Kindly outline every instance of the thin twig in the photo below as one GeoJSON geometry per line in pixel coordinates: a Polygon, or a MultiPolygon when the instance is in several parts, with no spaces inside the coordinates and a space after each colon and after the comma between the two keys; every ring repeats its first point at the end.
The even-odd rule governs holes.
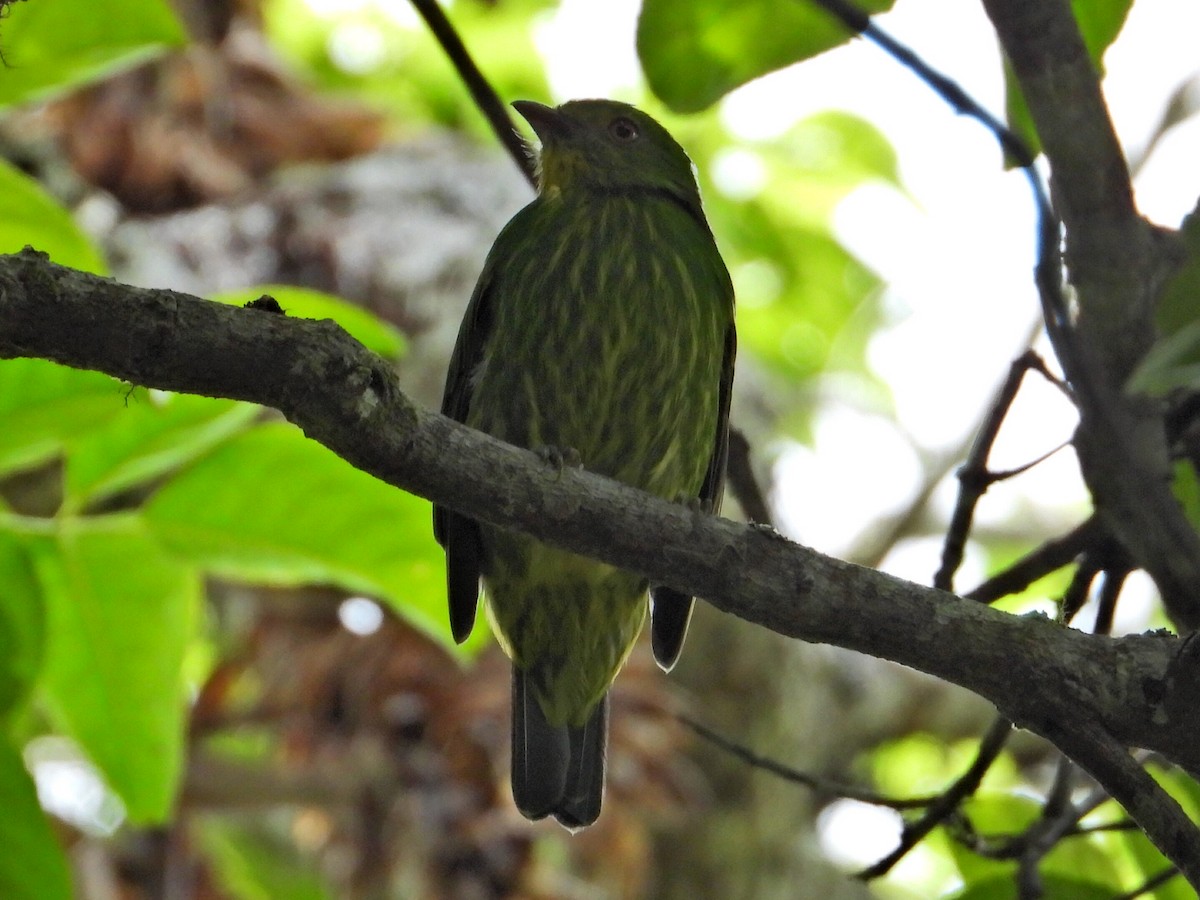
{"type": "Polygon", "coordinates": [[[1088,552],[1082,558],[1065,592],[1059,605],[1059,619],[1065,624],[1070,623],[1078,612],[1086,602],[1093,582],[1102,570],[1093,553],[1088,552]]]}
{"type": "Polygon", "coordinates": [[[1110,568],[1105,570],[1100,590],[1098,594],[1098,608],[1096,621],[1092,633],[1103,634],[1110,634],[1112,629],[1116,606],[1121,592],[1128,577],[1131,572],[1129,568],[1114,569],[1110,568]]]}
{"type": "Polygon", "coordinates": [[[1037,214],[1037,258],[1035,280],[1048,332],[1066,372],[1073,372],[1073,349],[1068,311],[1062,288],[1062,268],[1059,250],[1061,226],[1035,164],[1035,156],[1020,137],[987,111],[951,79],[931,67],[912,51],[876,27],[867,13],[844,0],[810,0],[837,18],[852,32],[866,37],[915,74],[959,113],[975,119],[992,133],[1004,153],[1023,170],[1032,194],[1037,214]]]}
{"type": "Polygon", "coordinates": [[[1023,849],[1018,858],[1017,884],[1019,900],[1041,900],[1044,892],[1039,865],[1045,856],[1078,821],[1076,809],[1070,804],[1070,794],[1076,773],[1076,766],[1067,757],[1060,757],[1056,770],[1055,779],[1044,803],[1041,818],[1026,830],[1023,849]]]}
{"type": "Polygon", "coordinates": [[[1046,461],[1061,451],[1073,445],[1071,440],[1067,440],[1052,449],[1029,461],[1012,469],[996,470],[990,470],[987,474],[988,486],[999,483],[1022,475],[1046,461]]]}
{"type": "Polygon", "coordinates": [[[909,798],[890,798],[861,787],[850,785],[800,771],[758,754],[743,745],[728,739],[688,716],[680,715],[679,720],[703,739],[754,768],[768,772],[785,781],[805,786],[819,794],[854,800],[868,804],[898,810],[923,809],[939,799],[936,795],[932,796],[909,798]]]}
{"type": "Polygon", "coordinates": [[[994,397],[963,465],[958,472],[960,490],[943,545],[942,563],[934,578],[934,586],[947,591],[953,590],[954,576],[962,562],[967,538],[978,502],[995,479],[987,470],[987,461],[1002,426],[1011,408],[1026,373],[1035,370],[1053,380],[1045,364],[1033,350],[1027,350],[1011,363],[1008,375],[994,397]]]}
{"type": "Polygon", "coordinates": [[[1003,748],[1011,731],[1012,722],[1001,716],[996,718],[982,740],[974,760],[969,768],[951,786],[928,805],[922,817],[915,822],[905,825],[897,848],[878,862],[857,874],[858,879],[866,881],[885,875],[931,831],[956,812],[962,802],[976,791],[984,776],[1003,748]]]}
{"type": "Polygon", "coordinates": [[[436,0],[410,0],[445,52],[469,91],[476,105],[487,120],[496,136],[516,163],[530,184],[536,188],[537,182],[533,156],[528,146],[518,133],[504,103],[478,67],[455,29],[436,0]]]}

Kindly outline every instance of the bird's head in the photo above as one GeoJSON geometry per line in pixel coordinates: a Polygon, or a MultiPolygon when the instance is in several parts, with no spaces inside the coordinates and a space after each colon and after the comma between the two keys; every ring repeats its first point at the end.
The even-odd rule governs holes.
{"type": "Polygon", "coordinates": [[[554,108],[530,101],[517,101],[512,105],[530,124],[541,141],[539,188],[544,197],[584,189],[614,192],[639,188],[666,191],[699,210],[701,204],[691,160],[666,129],[648,115],[628,104],[606,100],[575,100],[554,108]]]}

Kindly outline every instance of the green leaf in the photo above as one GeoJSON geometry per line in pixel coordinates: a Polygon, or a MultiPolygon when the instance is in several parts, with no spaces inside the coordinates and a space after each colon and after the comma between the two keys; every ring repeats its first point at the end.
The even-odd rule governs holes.
{"type": "MultiPolygon", "coordinates": [[[[1104,75],[1103,56],[1108,47],[1115,41],[1124,24],[1133,0],[1072,0],[1072,10],[1089,55],[1100,76],[1104,75]]],[[[1004,72],[1006,91],[1006,114],[1009,128],[1021,137],[1034,155],[1040,152],[1041,146],[1028,107],[1010,64],[1005,59],[1004,72]]]]}
{"type": "Polygon", "coordinates": [[[32,564],[19,538],[0,523],[0,734],[6,719],[25,701],[42,667],[45,630],[43,598],[36,579],[32,564]]]}
{"type": "Polygon", "coordinates": [[[56,537],[37,544],[36,567],[47,597],[48,648],[43,686],[47,705],[66,733],[77,741],[124,803],[130,819],[136,823],[164,822],[170,815],[182,769],[185,708],[182,662],[187,641],[192,634],[201,591],[195,573],[167,554],[133,515],[62,520],[56,537]]]}
{"type": "Polygon", "coordinates": [[[1187,253],[1184,263],[1167,285],[1155,313],[1155,321],[1160,337],[1142,360],[1128,382],[1127,390],[1158,396],[1163,396],[1178,388],[1197,389],[1200,385],[1200,216],[1188,215],[1181,228],[1187,253]]]}
{"type": "Polygon", "coordinates": [[[34,784],[17,750],[6,740],[0,740],[0,823],[0,846],[5,850],[0,855],[0,896],[8,900],[70,900],[74,896],[66,860],[47,819],[39,804],[34,784]]]}
{"type": "Polygon", "coordinates": [[[1088,883],[1107,885],[1110,897],[1122,888],[1120,874],[1111,854],[1104,849],[1097,838],[1080,836],[1070,836],[1060,840],[1042,861],[1041,871],[1045,877],[1057,877],[1067,881],[1078,877],[1080,873],[1086,873],[1088,883]]]}
{"type": "MultiPolygon", "coordinates": [[[[35,181],[4,160],[0,160],[0,253],[14,253],[29,245],[48,254],[53,261],[62,265],[104,275],[107,270],[101,254],[77,226],[68,211],[35,181]]],[[[0,69],[0,93],[12,71],[11,67],[0,69]]],[[[36,5],[29,1],[18,6],[36,5]]],[[[0,38],[6,33],[0,29],[0,38]]]]}
{"type": "Polygon", "coordinates": [[[1127,385],[1128,391],[1155,396],[1164,396],[1177,389],[1200,389],[1200,318],[1172,334],[1164,337],[1155,342],[1132,374],[1127,385]]]}
{"type": "Polygon", "coordinates": [[[405,351],[405,339],[400,331],[371,313],[336,296],[312,289],[285,285],[265,285],[258,287],[219,294],[210,298],[218,302],[242,306],[264,295],[273,297],[287,315],[300,318],[334,320],[352,336],[373,351],[388,358],[398,358],[405,351]]]}
{"type": "Polygon", "coordinates": [[[66,499],[64,508],[69,511],[83,508],[86,504],[155,478],[194,459],[225,439],[247,427],[262,409],[249,403],[139,389],[131,394],[126,406],[99,427],[69,439],[65,484],[66,499]]]}
{"type": "Polygon", "coordinates": [[[99,373],[72,369],[39,359],[0,360],[0,419],[5,425],[0,430],[0,473],[38,464],[62,452],[66,439],[96,426],[119,414],[124,408],[129,389],[117,380],[99,373]]]}
{"type": "MultiPolygon", "coordinates": [[[[638,22],[637,47],[644,72],[654,93],[675,111],[693,112],[707,107],[737,87],[753,79],[846,42],[852,36],[840,22],[814,4],[785,0],[645,0],[638,22]]],[[[879,12],[891,8],[893,0],[869,0],[858,5],[867,12],[879,12]]]]}
{"type": "Polygon", "coordinates": [[[214,867],[219,884],[236,900],[272,900],[285,897],[291,900],[325,900],[329,897],[313,861],[301,857],[292,841],[286,840],[262,827],[210,818],[203,821],[199,830],[200,843],[214,867]]]}
{"type": "Polygon", "coordinates": [[[223,444],[161,488],[144,506],[144,514],[157,535],[177,553],[212,573],[240,580],[280,585],[327,583],[386,600],[408,620],[442,642],[449,641],[445,608],[442,555],[431,535],[430,504],[359,471],[289,425],[275,424],[257,428],[223,444]]]}
{"type": "MultiPolygon", "coordinates": [[[[1142,831],[1135,829],[1119,833],[1120,837],[1129,853],[1140,867],[1139,884],[1169,869],[1174,868],[1173,864],[1164,856],[1142,831]]],[[[1190,888],[1182,877],[1176,877],[1155,889],[1152,895],[1146,895],[1156,900],[1195,900],[1196,892],[1190,888]]]]}
{"type": "MultiPolygon", "coordinates": [[[[1139,870],[1136,878],[1125,887],[1133,887],[1171,868],[1171,864],[1153,844],[1142,831],[1134,829],[1115,834],[1139,870]]],[[[1200,815],[1200,784],[1184,772],[1164,768],[1151,764],[1147,769],[1155,779],[1180,805],[1187,816],[1194,820],[1200,815]]],[[[1147,896],[1160,900],[1186,900],[1197,895],[1182,878],[1176,878],[1163,885],[1147,896]]],[[[1123,811],[1117,815],[1124,817],[1123,811]]]]}
{"type": "Polygon", "coordinates": [[[67,89],[145,61],[167,49],[186,44],[186,34],[165,0],[108,0],[100,7],[90,0],[29,0],[12,4],[0,27],[5,63],[0,84],[0,108],[34,100],[44,100],[67,89]]]}
{"type": "Polygon", "coordinates": [[[1180,227],[1186,251],[1185,261],[1164,289],[1155,314],[1155,324],[1160,333],[1166,336],[1174,335],[1200,320],[1200,215],[1188,214],[1180,227]]]}
{"type": "Polygon", "coordinates": [[[1099,73],[1103,74],[1102,58],[1106,50],[1116,39],[1122,29],[1134,0],[1072,0],[1071,6],[1090,57],[1096,63],[1099,73]]]}

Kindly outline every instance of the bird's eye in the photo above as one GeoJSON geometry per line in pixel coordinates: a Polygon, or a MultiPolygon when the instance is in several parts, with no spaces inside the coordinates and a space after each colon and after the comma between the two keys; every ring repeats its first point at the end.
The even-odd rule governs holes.
{"type": "Polygon", "coordinates": [[[624,143],[629,143],[634,141],[641,135],[636,124],[629,119],[624,117],[613,119],[609,126],[609,133],[618,141],[624,143]]]}

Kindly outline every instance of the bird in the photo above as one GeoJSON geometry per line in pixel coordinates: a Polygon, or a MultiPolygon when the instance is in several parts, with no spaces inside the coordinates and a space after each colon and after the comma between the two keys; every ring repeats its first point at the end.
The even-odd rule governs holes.
{"type": "MultiPolygon", "coordinates": [[[[592,98],[552,107],[528,100],[511,104],[538,136],[537,196],[502,229],[489,252],[467,308],[448,368],[442,414],[561,465],[566,460],[668,500],[718,513],[723,492],[736,344],[733,285],[703,210],[694,168],[685,151],[660,123],[631,104],[592,98]]],[[[434,506],[434,535],[445,551],[450,630],[459,643],[472,633],[481,591],[492,630],[512,662],[512,794],[518,810],[531,821],[551,816],[572,832],[596,822],[604,794],[610,687],[635,644],[649,609],[652,649],[660,667],[669,671],[679,656],[694,603],[692,596],[617,568],[434,506]]]]}

